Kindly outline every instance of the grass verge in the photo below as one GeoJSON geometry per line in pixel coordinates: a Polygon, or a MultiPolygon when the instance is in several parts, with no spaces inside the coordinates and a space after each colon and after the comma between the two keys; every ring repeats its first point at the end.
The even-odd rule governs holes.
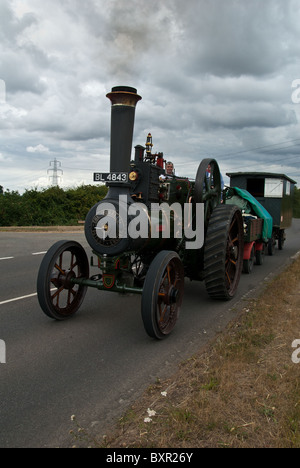
{"type": "Polygon", "coordinates": [[[101,446],[113,448],[127,447],[184,448],[228,447],[237,448],[300,448],[300,364],[292,362],[292,354],[298,351],[292,347],[293,340],[300,340],[300,259],[298,259],[270,283],[256,300],[252,300],[240,313],[238,319],[233,322],[206,347],[181,365],[177,373],[169,381],[158,382],[153,386],[127,411],[112,434],[106,436],[101,446]]]}

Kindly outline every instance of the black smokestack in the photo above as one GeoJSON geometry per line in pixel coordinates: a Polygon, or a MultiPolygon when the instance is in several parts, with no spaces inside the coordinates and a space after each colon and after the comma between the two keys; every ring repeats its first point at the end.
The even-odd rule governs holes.
{"type": "Polygon", "coordinates": [[[112,101],[111,116],[111,141],[110,164],[110,172],[128,172],[131,155],[134,124],[135,110],[137,102],[143,98],[137,94],[137,90],[134,88],[123,86],[113,87],[111,92],[106,95],[112,101]]]}

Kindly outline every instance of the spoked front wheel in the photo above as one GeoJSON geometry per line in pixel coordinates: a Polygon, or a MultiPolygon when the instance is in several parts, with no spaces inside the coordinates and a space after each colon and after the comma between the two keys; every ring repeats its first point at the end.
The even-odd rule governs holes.
{"type": "Polygon", "coordinates": [[[177,321],[182,303],[184,291],[184,269],[180,259],[176,252],[168,251],[161,251],[155,258],[151,264],[145,279],[142,298],[142,317],[145,329],[149,336],[161,340],[171,333],[175,326],[177,321]]]}
{"type": "Polygon", "coordinates": [[[72,280],[80,278],[89,278],[89,265],[86,253],[82,246],[78,243],[73,241],[59,241],[50,248],[42,261],[38,275],[37,286],[38,299],[43,312],[48,316],[57,320],[64,320],[73,316],[78,310],[82,303],[86,293],[87,287],[75,284],[72,280]]]}

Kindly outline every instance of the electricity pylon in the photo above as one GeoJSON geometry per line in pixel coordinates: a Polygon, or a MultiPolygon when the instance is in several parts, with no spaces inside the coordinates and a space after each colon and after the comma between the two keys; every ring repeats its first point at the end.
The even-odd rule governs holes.
{"type": "Polygon", "coordinates": [[[63,174],[63,172],[61,168],[60,170],[61,164],[62,163],[55,158],[53,161],[50,161],[50,167],[47,172],[49,175],[49,172],[52,172],[52,176],[50,176],[50,179],[52,179],[52,181],[51,185],[54,186],[58,186],[59,184],[59,179],[63,174]],[[53,168],[52,166],[53,164],[53,168]],[[59,174],[60,172],[60,176],[59,174]]]}

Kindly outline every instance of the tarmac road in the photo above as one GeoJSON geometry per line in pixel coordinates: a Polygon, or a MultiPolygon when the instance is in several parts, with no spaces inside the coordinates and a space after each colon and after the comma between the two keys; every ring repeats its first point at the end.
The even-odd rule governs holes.
{"type": "Polygon", "coordinates": [[[228,322],[235,317],[237,308],[243,307],[247,298],[254,295],[270,276],[283,268],[300,249],[300,220],[294,220],[293,226],[288,232],[288,238],[284,251],[276,251],[275,257],[267,257],[263,266],[256,266],[253,275],[243,275],[236,298],[229,303],[215,302],[208,298],[203,284],[186,281],[185,296],[180,318],[175,330],[169,338],[161,342],[153,341],[145,334],[140,313],[140,296],[120,296],[90,289],[79,312],[72,320],[60,323],[51,320],[41,312],[36,295],[36,281],[38,269],[44,253],[53,243],[60,239],[77,240],[90,252],[83,233],[64,234],[18,233],[0,233],[0,340],[6,344],[6,364],[0,364],[0,447],[35,447],[69,447],[77,443],[68,432],[75,427],[70,418],[75,414],[77,421],[93,435],[103,436],[108,428],[142,392],[158,378],[168,377],[180,362],[191,355],[224,328],[228,322]]]}

